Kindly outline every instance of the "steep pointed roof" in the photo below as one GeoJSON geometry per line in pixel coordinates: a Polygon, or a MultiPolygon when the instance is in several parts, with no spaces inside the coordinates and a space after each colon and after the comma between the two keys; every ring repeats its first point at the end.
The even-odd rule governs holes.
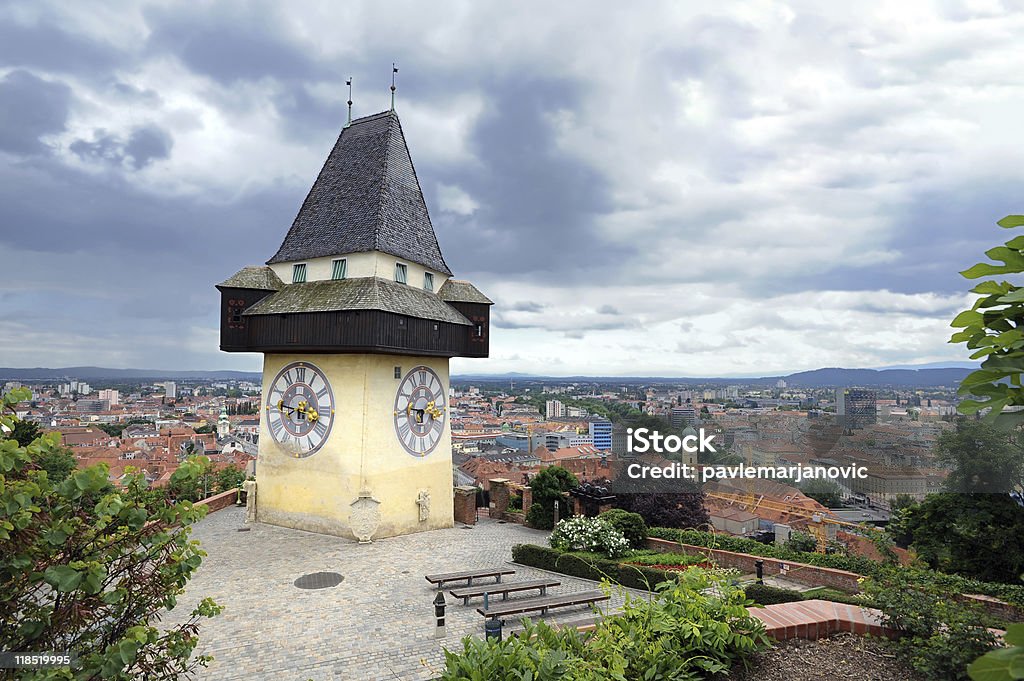
{"type": "Polygon", "coordinates": [[[354,252],[381,251],[450,275],[450,271],[443,258],[428,213],[397,114],[389,111],[357,119],[343,129],[277,253],[266,264],[271,264],[354,252]]]}

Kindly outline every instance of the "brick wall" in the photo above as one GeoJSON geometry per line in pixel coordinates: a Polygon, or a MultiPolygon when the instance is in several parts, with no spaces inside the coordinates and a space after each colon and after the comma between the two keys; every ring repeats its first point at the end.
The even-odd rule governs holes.
{"type": "Polygon", "coordinates": [[[475,525],[476,521],[476,488],[471,486],[460,486],[454,488],[454,522],[466,525],[475,525]]]}
{"type": "Polygon", "coordinates": [[[208,508],[208,514],[236,504],[238,489],[233,489],[212,496],[195,503],[195,507],[204,506],[208,508]]]}
{"type": "Polygon", "coordinates": [[[510,494],[509,485],[510,480],[502,478],[498,478],[489,480],[489,488],[490,508],[491,516],[494,517],[496,513],[499,514],[504,513],[508,507],[510,494]]]}
{"type": "Polygon", "coordinates": [[[861,575],[848,571],[826,568],[788,561],[685,544],[652,538],[648,538],[647,543],[648,548],[665,552],[680,551],[696,555],[705,555],[722,567],[735,568],[746,574],[754,574],[756,560],[763,560],[763,575],[768,576],[782,576],[792,581],[811,586],[826,586],[853,593],[860,592],[859,580],[861,575]]]}

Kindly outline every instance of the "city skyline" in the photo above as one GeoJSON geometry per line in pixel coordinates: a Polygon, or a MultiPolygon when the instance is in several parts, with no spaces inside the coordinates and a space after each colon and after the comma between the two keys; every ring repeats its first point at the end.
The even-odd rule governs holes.
{"type": "Polygon", "coordinates": [[[1023,167],[1012,112],[1024,93],[1024,59],[1010,49],[1024,14],[970,4],[833,7],[793,4],[653,6],[642,14],[609,4],[588,4],[588,11],[528,4],[503,10],[452,3],[445,12],[392,4],[300,11],[273,4],[176,8],[130,3],[87,9],[43,3],[11,3],[0,11],[0,113],[0,259],[6,275],[0,286],[0,353],[6,366],[160,366],[257,371],[259,355],[226,356],[217,350],[217,284],[227,268],[264,262],[276,250],[346,118],[346,77],[354,77],[355,116],[387,109],[391,61],[399,63],[397,106],[438,237],[454,272],[478,283],[495,300],[491,359],[453,361],[454,374],[737,376],[756,371],[766,375],[830,366],[875,367],[967,359],[961,347],[947,345],[953,315],[970,304],[969,283],[957,275],[1003,239],[995,220],[1010,212],[1023,167]]]}

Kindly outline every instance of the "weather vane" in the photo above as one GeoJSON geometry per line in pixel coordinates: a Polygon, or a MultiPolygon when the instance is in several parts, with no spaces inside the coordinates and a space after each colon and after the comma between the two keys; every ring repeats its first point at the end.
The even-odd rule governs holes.
{"type": "Polygon", "coordinates": [[[390,87],[391,93],[391,111],[395,111],[395,107],[396,75],[399,70],[393,61],[392,79],[392,83],[390,87]]]}
{"type": "Polygon", "coordinates": [[[352,119],[352,84],[353,80],[351,76],[346,80],[346,84],[349,90],[349,94],[347,103],[348,107],[348,116],[347,120],[346,127],[351,125],[352,119]]]}

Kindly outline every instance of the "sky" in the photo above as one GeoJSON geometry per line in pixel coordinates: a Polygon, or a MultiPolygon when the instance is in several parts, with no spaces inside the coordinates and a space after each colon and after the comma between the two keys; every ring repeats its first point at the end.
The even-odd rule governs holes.
{"type": "Polygon", "coordinates": [[[1024,1],[855,2],[342,2],[22,2],[0,1],[0,366],[260,370],[261,356],[218,352],[218,281],[273,256],[346,119],[347,77],[353,77],[355,117],[388,109],[392,61],[399,66],[396,106],[445,258],[458,277],[471,280],[494,301],[490,359],[453,359],[452,372],[688,376],[768,375],[828,366],[871,367],[967,359],[962,346],[948,345],[950,319],[970,304],[969,283],[958,274],[1008,237],[995,220],[1024,210],[1021,106],[1024,101],[1024,1]]]}

